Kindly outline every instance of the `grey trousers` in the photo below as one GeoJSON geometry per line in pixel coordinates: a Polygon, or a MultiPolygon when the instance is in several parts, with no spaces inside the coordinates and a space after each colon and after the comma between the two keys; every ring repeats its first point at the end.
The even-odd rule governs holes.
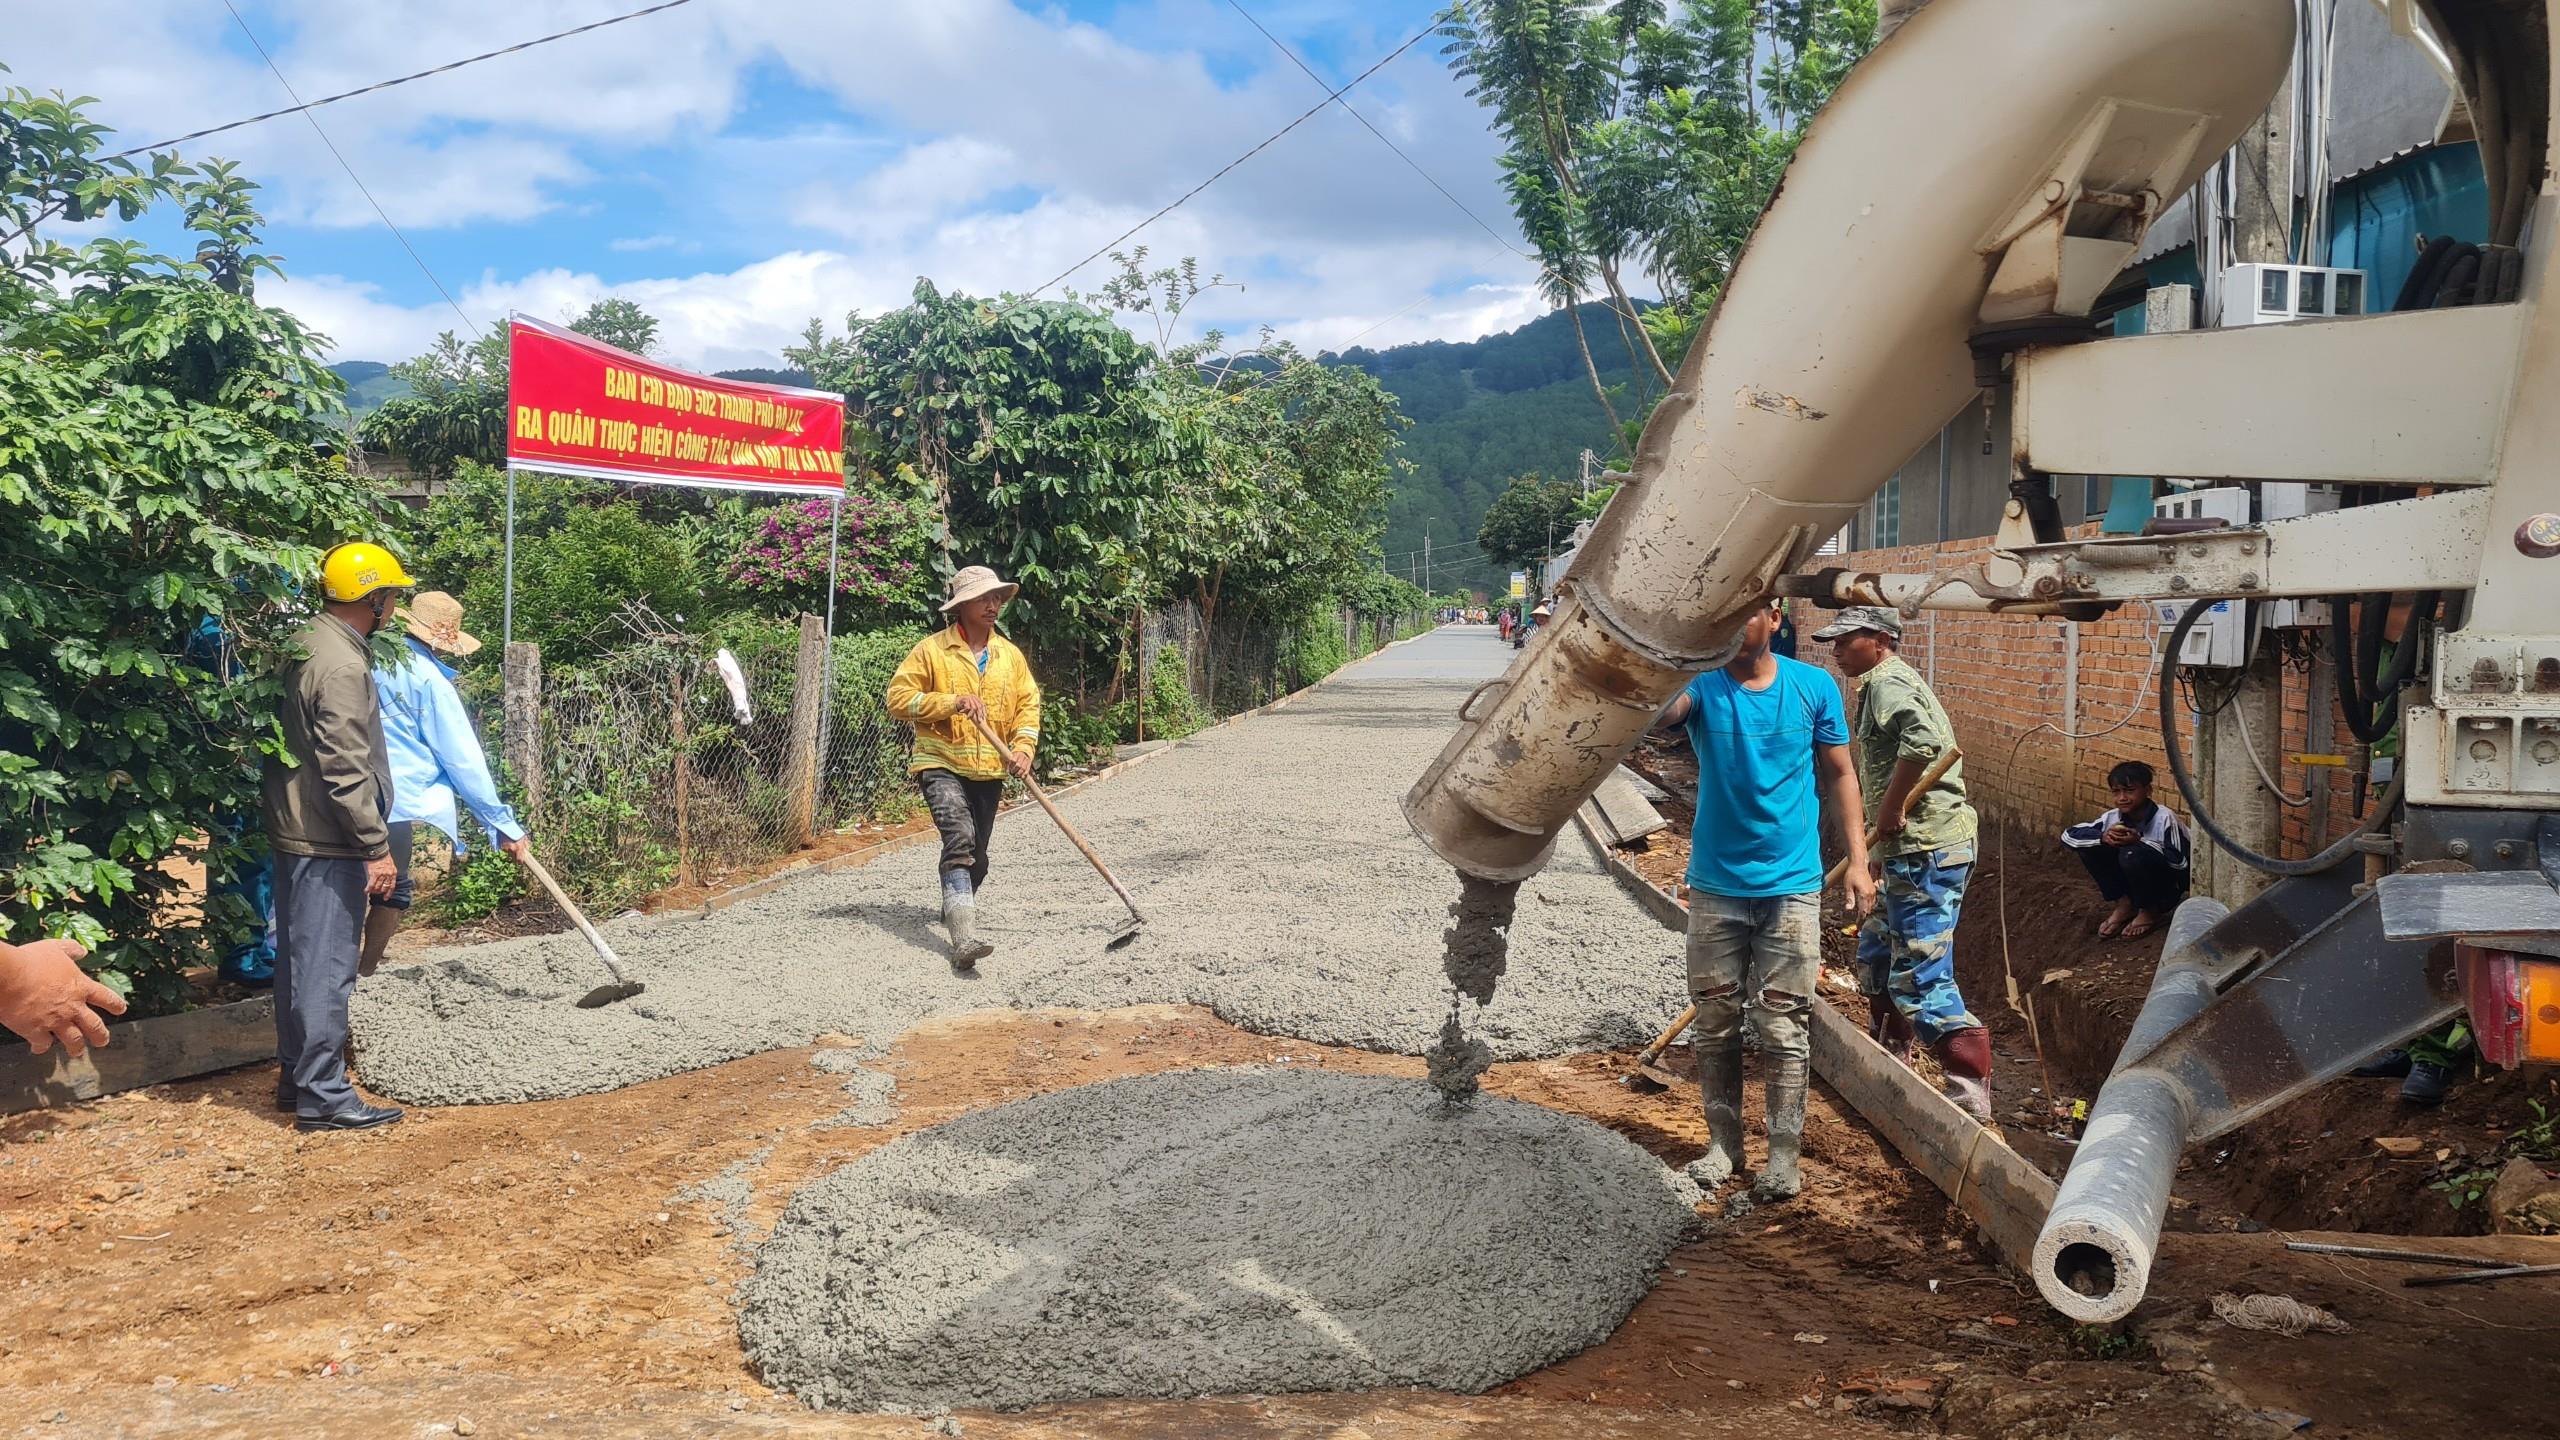
{"type": "Polygon", "coordinates": [[[1003,789],[1003,780],[971,780],[935,767],[917,773],[915,777],[943,841],[937,874],[955,870],[968,871],[973,890],[984,885],[989,869],[989,847],[1003,789]]]}
{"type": "Polygon", "coordinates": [[[277,950],[273,990],[280,1071],[278,1095],[292,1095],[299,1117],[310,1118],[339,1112],[362,1102],[347,1077],[350,998],[355,985],[367,902],[364,860],[280,854],[275,855],[275,911],[277,950]]]}

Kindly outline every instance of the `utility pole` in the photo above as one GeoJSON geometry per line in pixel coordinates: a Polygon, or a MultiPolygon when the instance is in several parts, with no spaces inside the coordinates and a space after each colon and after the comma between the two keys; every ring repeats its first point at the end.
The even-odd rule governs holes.
{"type": "MultiPolygon", "coordinates": [[[[2263,855],[2278,855],[2282,844],[2282,809],[2251,758],[2251,741],[2269,773],[2280,775],[2284,750],[2281,649],[2274,631],[2253,631],[2246,666],[2232,677],[2230,700],[2198,723],[2196,769],[2207,802],[2218,823],[2236,842],[2263,855]]],[[[2234,167],[2231,263],[2287,263],[2293,258],[2296,88],[2300,75],[2291,73],[2270,104],[2222,163],[2234,167]]],[[[2206,845],[2196,847],[2203,864],[2201,891],[2236,908],[2272,884],[2272,878],[2206,845]]],[[[2253,625],[2261,607],[2234,602],[2234,612],[2248,611],[2253,625]]],[[[2322,713],[2329,698],[2314,694],[2310,708],[2322,713]]]]}

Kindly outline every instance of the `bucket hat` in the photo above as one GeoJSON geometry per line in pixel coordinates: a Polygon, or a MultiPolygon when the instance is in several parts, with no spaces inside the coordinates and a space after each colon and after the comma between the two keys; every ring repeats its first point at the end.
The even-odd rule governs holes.
{"type": "Polygon", "coordinates": [[[459,658],[471,655],[482,647],[482,641],[461,629],[464,607],[458,599],[444,591],[426,591],[417,594],[400,612],[405,618],[408,632],[438,651],[459,658]]]}
{"type": "Polygon", "coordinates": [[[996,591],[1002,591],[1002,598],[1009,601],[1020,590],[1018,585],[1002,581],[991,567],[969,566],[958,571],[952,578],[949,597],[939,608],[946,614],[962,603],[996,591]]]}

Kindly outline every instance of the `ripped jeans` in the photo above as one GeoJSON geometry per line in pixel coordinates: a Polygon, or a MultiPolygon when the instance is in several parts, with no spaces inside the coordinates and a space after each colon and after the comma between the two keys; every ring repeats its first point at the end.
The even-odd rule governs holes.
{"type": "Polygon", "coordinates": [[[1764,1057],[1810,1055],[1808,1014],[1815,994],[1820,962],[1820,892],[1764,898],[1730,898],[1692,891],[1686,955],[1689,989],[1698,1010],[1693,1036],[1701,1049],[1738,1041],[1744,1011],[1749,1009],[1764,1057]]]}

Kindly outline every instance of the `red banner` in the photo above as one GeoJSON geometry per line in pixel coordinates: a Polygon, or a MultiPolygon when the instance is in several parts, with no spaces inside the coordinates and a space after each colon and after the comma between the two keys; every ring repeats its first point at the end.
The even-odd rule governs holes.
{"type": "Polygon", "coordinates": [[[669,368],[562,328],[518,316],[510,319],[508,468],[558,472],[619,481],[839,494],[843,491],[843,400],[833,393],[704,377],[669,368]]]}

